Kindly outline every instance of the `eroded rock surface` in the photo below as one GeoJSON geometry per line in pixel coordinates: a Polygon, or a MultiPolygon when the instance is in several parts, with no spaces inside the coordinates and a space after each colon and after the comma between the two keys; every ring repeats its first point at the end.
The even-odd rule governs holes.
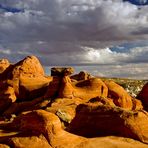
{"type": "Polygon", "coordinates": [[[132,137],[130,138],[136,139],[148,144],[148,113],[145,111],[128,111],[118,107],[112,107],[108,105],[100,105],[87,103],[78,106],[76,115],[72,122],[71,123],[69,129],[70,132],[83,136],[90,137],[102,136],[113,135],[127,137],[132,137]]]}
{"type": "Polygon", "coordinates": [[[142,101],[143,105],[148,112],[148,82],[147,85],[146,83],[137,97],[138,99],[142,101]]]}
{"type": "Polygon", "coordinates": [[[147,97],[148,88],[146,84],[137,98],[137,99],[130,96],[123,87],[112,81],[105,81],[101,79],[93,77],[88,73],[83,71],[78,74],[71,76],[74,72],[73,67],[55,67],[51,69],[51,76],[46,76],[43,68],[39,60],[34,56],[29,56],[15,64],[10,64],[8,60],[0,60],[0,114],[1,112],[0,121],[0,148],[7,148],[11,147],[22,148],[30,148],[30,146],[34,148],[94,148],[98,147],[111,148],[117,147],[122,148],[127,147],[136,148],[134,147],[142,148],[146,148],[148,144],[148,128],[147,97]]]}

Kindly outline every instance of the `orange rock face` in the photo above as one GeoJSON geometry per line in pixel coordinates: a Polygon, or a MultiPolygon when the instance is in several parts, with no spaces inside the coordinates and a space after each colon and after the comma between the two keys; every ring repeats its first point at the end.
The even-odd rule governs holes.
{"type": "Polygon", "coordinates": [[[82,71],[78,74],[74,75],[69,78],[74,79],[78,81],[83,80],[87,80],[91,78],[91,75],[89,73],[82,71]]]}
{"type": "Polygon", "coordinates": [[[58,76],[60,77],[63,76],[61,77],[66,76],[73,74],[74,73],[74,69],[71,67],[66,68],[58,67],[54,67],[52,68],[51,69],[51,76],[58,76]]]}
{"type": "Polygon", "coordinates": [[[10,65],[9,61],[6,59],[1,59],[0,62],[0,74],[4,72],[10,65]]]}
{"type": "Polygon", "coordinates": [[[142,101],[143,105],[148,112],[148,83],[146,84],[145,85],[142,90],[137,97],[138,99],[142,101]]]}
{"type": "Polygon", "coordinates": [[[23,135],[25,136],[20,137],[22,136],[18,137],[14,137],[9,140],[9,143],[11,147],[22,148],[31,148],[29,147],[34,148],[52,148],[49,144],[45,137],[42,135],[34,135],[30,136],[30,135],[27,136],[23,135]]]}
{"type": "Polygon", "coordinates": [[[0,111],[1,113],[9,107],[12,103],[16,101],[16,98],[14,90],[11,86],[9,86],[6,84],[0,84],[4,86],[1,86],[0,95],[0,111]]]}
{"type": "Polygon", "coordinates": [[[39,76],[44,76],[44,72],[43,68],[38,59],[34,56],[29,56],[27,57],[21,61],[15,64],[12,70],[8,73],[8,77],[11,79],[18,78],[21,76],[19,75],[26,75],[30,77],[39,76]]]}
{"type": "Polygon", "coordinates": [[[88,73],[84,72],[71,76],[75,70],[71,67],[64,68],[56,67],[51,69],[51,76],[45,76],[43,67],[35,56],[29,56],[21,61],[13,65],[6,60],[1,60],[0,63],[0,136],[0,148],[10,148],[8,147],[24,148],[95,148],[99,147],[104,148],[112,148],[116,147],[123,148],[127,147],[134,148],[147,148],[148,140],[148,113],[144,110],[148,110],[148,92],[148,82],[144,87],[136,99],[131,97],[124,89],[124,88],[112,81],[105,81],[105,82],[98,78],[92,77],[88,73]]]}
{"type": "Polygon", "coordinates": [[[89,103],[78,106],[76,115],[74,119],[71,123],[69,129],[69,131],[75,134],[87,137],[96,137],[101,136],[114,135],[126,137],[131,137],[131,138],[139,140],[145,143],[148,143],[148,113],[144,111],[128,111],[121,108],[116,107],[112,107],[108,105],[104,105],[90,104],[89,103]]]}
{"type": "Polygon", "coordinates": [[[39,76],[37,78],[37,76],[35,77],[21,76],[19,80],[19,94],[18,96],[19,100],[25,100],[23,101],[32,100],[35,98],[37,98],[45,95],[46,92],[49,84],[52,80],[52,78],[50,77],[47,78],[43,76],[39,76]]]}
{"type": "Polygon", "coordinates": [[[59,97],[62,98],[73,98],[90,99],[96,97],[102,96],[103,97],[107,97],[108,92],[108,88],[106,86],[100,79],[94,78],[87,80],[82,81],[74,83],[72,83],[70,78],[68,76],[64,76],[66,77],[63,77],[63,79],[61,87],[59,93],[59,97]]]}
{"type": "Polygon", "coordinates": [[[113,101],[115,104],[116,105],[120,107],[126,108],[127,109],[131,109],[133,108],[132,97],[120,86],[114,82],[112,81],[105,81],[105,83],[109,90],[109,92],[108,96],[113,99],[113,101]]]}

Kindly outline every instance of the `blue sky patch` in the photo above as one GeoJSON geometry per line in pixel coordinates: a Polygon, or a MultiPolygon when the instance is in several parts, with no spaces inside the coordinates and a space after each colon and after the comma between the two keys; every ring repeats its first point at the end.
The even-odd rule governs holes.
{"type": "Polygon", "coordinates": [[[5,6],[4,7],[1,3],[0,5],[0,9],[5,10],[3,11],[15,13],[23,12],[24,10],[16,8],[5,6]]]}
{"type": "Polygon", "coordinates": [[[124,0],[122,1],[127,1],[135,5],[148,5],[148,0],[124,0]]]}
{"type": "Polygon", "coordinates": [[[114,51],[118,52],[119,53],[127,53],[130,49],[138,47],[143,47],[148,46],[148,42],[146,41],[139,41],[135,42],[130,42],[121,44],[117,46],[110,47],[111,50],[114,51]]]}

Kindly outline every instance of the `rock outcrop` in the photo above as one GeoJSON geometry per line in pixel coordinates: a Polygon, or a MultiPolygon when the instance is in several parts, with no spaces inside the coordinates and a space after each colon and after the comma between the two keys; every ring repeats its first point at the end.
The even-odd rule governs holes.
{"type": "Polygon", "coordinates": [[[29,56],[27,57],[21,61],[13,65],[9,66],[11,68],[9,68],[2,73],[3,77],[3,81],[13,88],[14,89],[14,93],[16,96],[17,100],[21,101],[25,100],[24,101],[30,100],[29,101],[35,98],[43,96],[47,90],[48,85],[52,78],[48,77],[45,77],[44,70],[38,59],[34,56],[29,56]]]}
{"type": "MultiPolygon", "coordinates": [[[[131,139],[112,136],[92,138],[88,138],[72,134],[62,129],[60,120],[57,116],[52,113],[42,110],[35,110],[37,111],[32,111],[24,113],[25,114],[20,115],[7,125],[9,129],[13,129],[13,131],[17,129],[20,133],[12,134],[9,136],[5,136],[2,140],[0,136],[0,141],[6,144],[11,147],[16,147],[29,148],[30,145],[35,148],[41,147],[50,148],[62,148],[60,147],[67,148],[71,147],[74,148],[87,148],[103,147],[107,148],[107,147],[111,148],[115,147],[124,148],[124,146],[128,146],[132,148],[133,144],[139,148],[146,148],[147,145],[131,139]]],[[[79,119],[73,119],[78,121],[73,126],[73,130],[75,127],[75,132],[82,132],[86,126],[91,128],[89,129],[87,128],[85,129],[89,134],[91,130],[96,130],[95,133],[99,133],[104,130],[108,133],[113,133],[113,135],[121,132],[126,133],[126,137],[129,133],[130,134],[137,138],[137,137],[143,140],[147,138],[146,131],[144,131],[144,127],[141,129],[136,126],[132,128],[128,125],[135,124],[131,121],[135,119],[131,118],[127,118],[134,115],[124,110],[121,111],[120,109],[115,110],[109,107],[105,108],[101,107],[101,111],[95,106],[91,107],[91,110],[87,108],[83,108],[84,104],[80,111],[79,109],[80,114],[79,115],[79,119]],[[127,126],[122,120],[123,119],[127,119],[127,126]],[[102,117],[101,113],[106,113],[106,116],[102,117]],[[107,123],[103,120],[98,120],[103,118],[107,120],[107,123]],[[112,122],[112,117],[109,115],[115,115],[112,122]],[[125,127],[123,131],[120,131],[120,128],[125,127]],[[82,110],[85,111],[85,114],[81,114],[82,110]],[[86,113],[98,113],[94,115],[86,113]],[[116,118],[120,119],[116,124],[116,118]],[[80,131],[76,128],[80,125],[80,131]],[[115,122],[115,125],[110,123],[115,122]],[[108,125],[106,130],[105,125],[108,125]],[[131,132],[138,129],[138,133],[137,131],[131,132]],[[88,119],[86,120],[79,120],[82,119],[88,119]],[[95,118],[99,116],[99,119],[95,118]],[[101,123],[105,123],[102,126],[101,123]],[[145,137],[143,136],[145,133],[145,137]]],[[[136,116],[140,119],[137,120],[142,119],[145,115],[141,114],[136,116]]],[[[137,125],[142,124],[136,122],[137,125]]],[[[144,120],[143,122],[148,122],[144,120]]],[[[144,141],[145,143],[148,141],[144,141]]],[[[73,124],[74,120],[72,123],[73,124]]]]}
{"type": "Polygon", "coordinates": [[[93,77],[86,72],[81,71],[79,74],[72,75],[75,70],[71,67],[56,67],[51,69],[51,76],[46,76],[43,68],[38,59],[34,56],[29,56],[15,64],[10,64],[8,60],[5,59],[0,61],[0,139],[0,148],[7,148],[11,147],[22,148],[30,148],[30,146],[34,148],[93,148],[99,147],[110,148],[118,147],[121,148],[129,147],[147,148],[148,140],[148,112],[146,111],[148,108],[148,84],[145,85],[137,98],[132,97],[127,93],[125,89],[115,82],[106,80],[102,78],[93,77]]]}
{"type": "Polygon", "coordinates": [[[87,80],[93,77],[88,73],[84,71],[82,71],[78,74],[73,75],[69,78],[79,81],[82,80],[87,80]]]}
{"type": "Polygon", "coordinates": [[[4,72],[10,65],[9,61],[6,59],[1,59],[0,62],[0,74],[4,72]]]}
{"type": "Polygon", "coordinates": [[[148,112],[148,83],[146,84],[145,84],[141,91],[138,95],[137,98],[142,101],[143,105],[148,112]]]}
{"type": "Polygon", "coordinates": [[[105,83],[109,91],[108,96],[108,97],[113,99],[114,104],[120,107],[127,109],[141,109],[143,108],[141,103],[140,101],[133,98],[125,91],[123,87],[122,87],[116,83],[112,81],[105,81],[105,83]]]}
{"type": "Polygon", "coordinates": [[[71,123],[68,130],[73,133],[79,135],[87,137],[94,137],[112,135],[127,137],[128,137],[139,140],[143,142],[148,144],[148,113],[145,111],[128,111],[118,107],[112,107],[108,105],[102,105],[92,104],[86,103],[88,104],[83,104],[78,106],[76,115],[72,122],[71,123]]]}
{"type": "Polygon", "coordinates": [[[74,69],[71,67],[66,68],[58,67],[54,67],[52,68],[51,69],[51,76],[57,76],[61,77],[70,75],[74,73],[74,69]]]}
{"type": "Polygon", "coordinates": [[[13,87],[6,85],[8,84],[3,83],[2,85],[1,83],[0,97],[0,113],[1,113],[7,109],[12,103],[16,101],[16,98],[15,93],[13,87]]]}
{"type": "Polygon", "coordinates": [[[90,99],[96,97],[107,97],[108,92],[108,88],[107,87],[100,79],[96,78],[92,78],[88,80],[80,81],[72,83],[70,78],[68,77],[70,76],[64,76],[63,78],[61,87],[59,91],[59,98],[73,98],[90,99]]]}
{"type": "Polygon", "coordinates": [[[15,64],[10,72],[8,72],[8,78],[11,79],[19,78],[21,75],[24,76],[32,77],[39,76],[43,76],[45,75],[44,70],[38,59],[34,56],[29,56],[27,57],[21,61],[15,64]]]}

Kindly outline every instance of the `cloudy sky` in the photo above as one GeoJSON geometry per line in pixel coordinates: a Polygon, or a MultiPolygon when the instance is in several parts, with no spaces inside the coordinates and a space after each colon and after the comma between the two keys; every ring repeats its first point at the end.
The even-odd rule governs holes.
{"type": "Polygon", "coordinates": [[[81,66],[79,70],[86,70],[96,75],[115,77],[127,77],[148,79],[148,4],[148,0],[0,0],[0,58],[7,58],[12,62],[16,62],[28,55],[36,55],[44,66],[65,65],[81,66]]]}

